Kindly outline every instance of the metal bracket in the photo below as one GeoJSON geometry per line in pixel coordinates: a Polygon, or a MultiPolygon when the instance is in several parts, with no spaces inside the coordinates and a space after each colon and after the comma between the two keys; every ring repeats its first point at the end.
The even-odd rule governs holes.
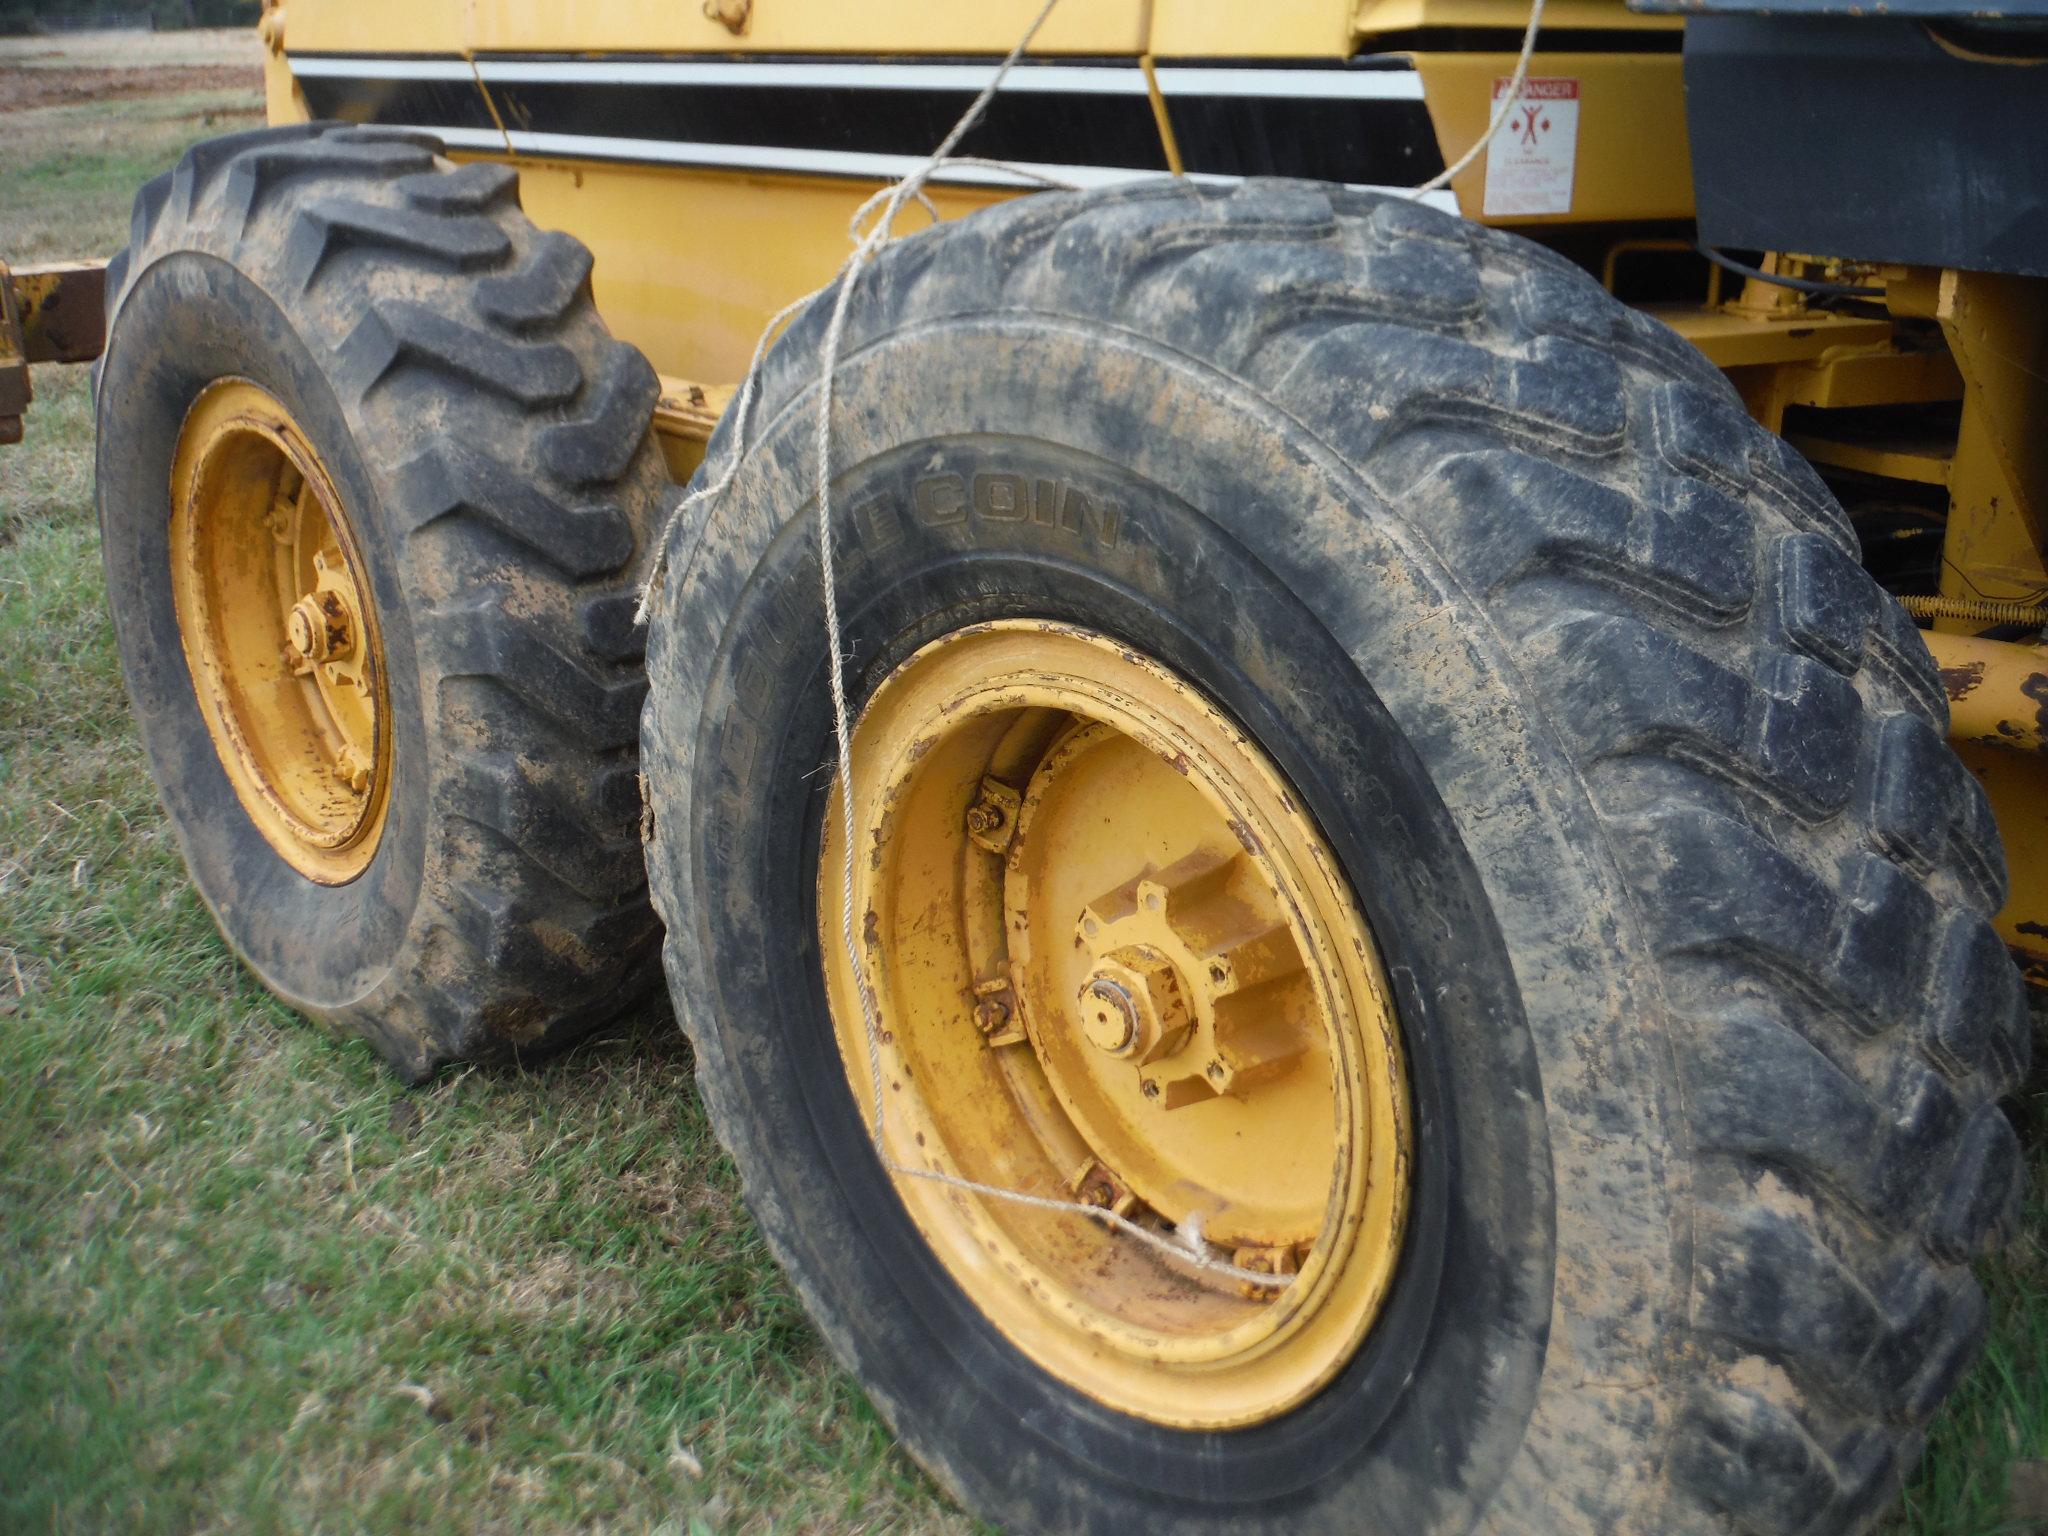
{"type": "Polygon", "coordinates": [[[1022,797],[1017,790],[997,779],[984,777],[977,798],[966,813],[966,828],[971,841],[986,852],[1000,856],[1006,853],[1015,835],[1022,797]]]}
{"type": "Polygon", "coordinates": [[[21,441],[22,418],[33,396],[28,370],[31,363],[86,363],[100,357],[105,340],[104,263],[97,260],[36,265],[12,269],[0,262],[0,445],[21,441]]]}

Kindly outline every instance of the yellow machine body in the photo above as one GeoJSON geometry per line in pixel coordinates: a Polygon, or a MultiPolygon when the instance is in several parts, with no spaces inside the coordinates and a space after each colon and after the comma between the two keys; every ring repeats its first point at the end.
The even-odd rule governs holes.
{"type": "MultiPolygon", "coordinates": [[[[445,54],[478,65],[472,83],[522,175],[523,202],[539,224],[571,230],[596,253],[595,297],[613,330],[642,348],[663,374],[727,384],[742,375],[764,324],[792,298],[821,286],[846,256],[848,220],[877,180],[771,175],[515,152],[519,123],[488,78],[491,55],[952,57],[1003,55],[1039,10],[1039,0],[931,7],[898,0],[853,7],[822,0],[732,0],[696,8],[643,0],[597,7],[566,0],[418,6],[402,0],[305,1],[267,13],[269,117],[279,123],[313,116],[292,60],[303,55],[445,54]]],[[[1518,31],[1526,13],[1519,0],[1289,0],[1250,8],[1209,0],[1062,0],[1043,28],[1033,56],[1137,60],[1151,82],[1166,166],[1177,165],[1172,104],[1158,96],[1157,71],[1184,60],[1339,62],[1376,48],[1375,39],[1475,26],[1518,31]]],[[[1633,16],[1618,0],[1554,0],[1545,11],[1559,50],[1542,52],[1539,72],[1582,83],[1572,212],[1521,223],[1682,220],[1692,213],[1676,19],[1633,16]],[[1572,50],[1568,28],[1641,31],[1643,53],[1572,50]]],[[[1444,160],[1454,159],[1486,128],[1494,83],[1513,72],[1513,47],[1499,52],[1409,52],[1444,160]]],[[[953,187],[934,192],[941,216],[954,217],[1009,193],[953,187]]],[[[1452,184],[1460,212],[1482,217],[1485,168],[1480,162],[1452,184]]]]}
{"type": "MultiPolygon", "coordinates": [[[[1730,275],[1693,254],[1694,193],[1678,15],[1643,15],[1618,0],[1550,0],[1529,74],[1541,100],[1569,101],[1573,151],[1563,200],[1540,211],[1491,211],[1493,161],[1509,151],[1514,125],[1437,197],[1470,219],[1511,227],[1560,249],[1686,337],[1729,376],[1756,419],[1797,446],[1852,505],[1918,508],[1940,550],[1936,597],[1912,600],[1957,702],[1957,743],[1989,791],[2010,853],[2014,893],[2000,929],[2037,978],[2048,982],[2048,766],[2036,693],[2015,687],[1970,698],[2003,678],[2042,679],[2038,652],[2021,646],[1985,670],[1986,654],[2037,628],[2048,579],[2048,278],[1838,260],[1826,252],[1767,252],[1757,276],[1730,275]],[[1867,301],[1826,308],[1781,279],[1856,287],[1867,301]],[[1985,711],[2005,711],[2004,730],[1982,729],[1985,711]]],[[[847,253],[849,219],[889,174],[663,162],[598,136],[542,133],[520,91],[540,60],[555,74],[606,86],[627,73],[791,61],[894,68],[1001,57],[1039,11],[1039,0],[932,5],[925,0],[706,0],[700,5],[660,0],[296,0],[265,5],[267,115],[276,123],[327,115],[406,123],[390,92],[420,86],[453,115],[431,124],[458,158],[500,159],[519,167],[524,206],[540,225],[568,230],[593,250],[595,299],[612,330],[644,351],[664,379],[654,423],[675,477],[691,474],[771,315],[829,278],[847,253]],[[319,93],[341,60],[359,73],[389,59],[381,91],[341,104],[319,93]]],[[[1063,0],[1039,34],[1034,62],[1124,66],[1122,91],[1146,99],[1160,169],[1197,175],[1175,71],[1387,68],[1426,113],[1430,165],[1451,165],[1484,133],[1528,15],[1525,0],[1277,0],[1255,8],[1221,0],[1063,0]]],[[[945,219],[1018,193],[1016,185],[934,185],[931,201],[945,219]]],[[[18,301],[0,313],[0,376],[23,355],[18,301]]],[[[1040,96],[1017,111],[1058,113],[1061,102],[1040,96]]]]}

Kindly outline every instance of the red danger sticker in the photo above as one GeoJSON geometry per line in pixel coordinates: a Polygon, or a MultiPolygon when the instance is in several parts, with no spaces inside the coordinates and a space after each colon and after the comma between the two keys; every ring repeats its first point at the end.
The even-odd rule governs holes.
{"type": "MultiPolygon", "coordinates": [[[[1483,210],[1488,218],[1565,214],[1571,212],[1581,82],[1566,78],[1529,78],[1488,147],[1483,210]]],[[[1497,111],[1514,83],[1504,76],[1495,80],[1492,110],[1497,111]]]]}

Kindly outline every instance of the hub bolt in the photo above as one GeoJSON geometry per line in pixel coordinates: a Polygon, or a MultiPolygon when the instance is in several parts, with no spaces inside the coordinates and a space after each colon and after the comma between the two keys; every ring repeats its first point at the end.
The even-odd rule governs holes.
{"type": "Polygon", "coordinates": [[[1138,1033],[1138,1019],[1136,1003],[1128,991],[1116,980],[1099,975],[1090,979],[1083,989],[1081,1000],[1083,1030],[1092,1043],[1111,1054],[1122,1055],[1129,1051],[1138,1033]]]}
{"type": "Polygon", "coordinates": [[[1146,1064],[1177,1051],[1185,1044],[1195,1022],[1177,970],[1163,954],[1144,945],[1121,948],[1103,957],[1082,984],[1077,1001],[1083,1034],[1094,1046],[1110,1054],[1146,1064]]]}
{"type": "Polygon", "coordinates": [[[371,776],[369,766],[365,764],[352,745],[344,745],[339,752],[334,769],[335,777],[356,794],[363,794],[368,788],[371,776]]]}
{"type": "Polygon", "coordinates": [[[975,801],[969,807],[965,816],[965,827],[971,841],[988,853],[1005,854],[1014,836],[1021,796],[1014,788],[994,778],[984,778],[975,801]]]}
{"type": "Polygon", "coordinates": [[[347,610],[338,594],[327,590],[318,590],[301,597],[295,604],[286,619],[286,638],[293,652],[308,662],[321,662],[346,654],[353,646],[347,610]]]}

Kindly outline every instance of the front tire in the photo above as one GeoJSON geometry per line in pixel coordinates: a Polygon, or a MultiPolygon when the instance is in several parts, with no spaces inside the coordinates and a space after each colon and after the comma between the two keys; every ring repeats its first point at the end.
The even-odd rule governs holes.
{"type": "MultiPolygon", "coordinates": [[[[1317,1396],[1228,1429],[1125,1408],[999,1323],[928,1239],[933,1220],[869,1145],[863,1075],[831,1006],[838,926],[817,895],[832,765],[809,482],[822,311],[814,304],[769,357],[748,457],[709,519],[678,531],[652,626],[645,745],[655,829],[648,854],[673,996],[696,1044],[705,1096],[765,1232],[828,1341],[917,1455],[975,1511],[1019,1531],[1853,1532],[1871,1523],[1917,1454],[1920,1430],[1977,1346],[1984,1308],[1966,1261],[2011,1218],[2020,1178],[2015,1137],[1995,1101],[2026,1063],[2018,978],[1988,924],[2005,879],[1985,801],[1943,742],[1940,686],[1908,620],[1859,571],[1847,522],[1812,475],[1684,344],[1537,247],[1396,201],[1276,182],[1211,193],[1177,183],[1023,200],[903,242],[866,274],[850,313],[838,385],[835,557],[857,710],[937,642],[1020,621],[1079,627],[1129,649],[1232,718],[1285,777],[1339,862],[1392,980],[1416,1136],[1400,1265],[1365,1341],[1317,1396]]],[[[944,1095],[945,1082],[892,1080],[891,1094],[944,1095]]]]}
{"type": "Polygon", "coordinates": [[[546,1051],[633,1002],[652,978],[654,927],[638,844],[637,716],[645,685],[632,613],[655,522],[672,492],[648,430],[657,384],[644,357],[607,335],[590,299],[588,251],[525,220],[510,166],[447,163],[424,136],[323,124],[258,130],[200,144],[137,196],[130,248],[109,267],[109,341],[97,375],[97,487],[108,588],[125,677],[152,770],[193,877],[228,941],[270,989],[303,1012],[362,1034],[411,1082],[447,1061],[546,1051]],[[272,550],[325,521],[327,562],[265,571],[272,550]]]}

